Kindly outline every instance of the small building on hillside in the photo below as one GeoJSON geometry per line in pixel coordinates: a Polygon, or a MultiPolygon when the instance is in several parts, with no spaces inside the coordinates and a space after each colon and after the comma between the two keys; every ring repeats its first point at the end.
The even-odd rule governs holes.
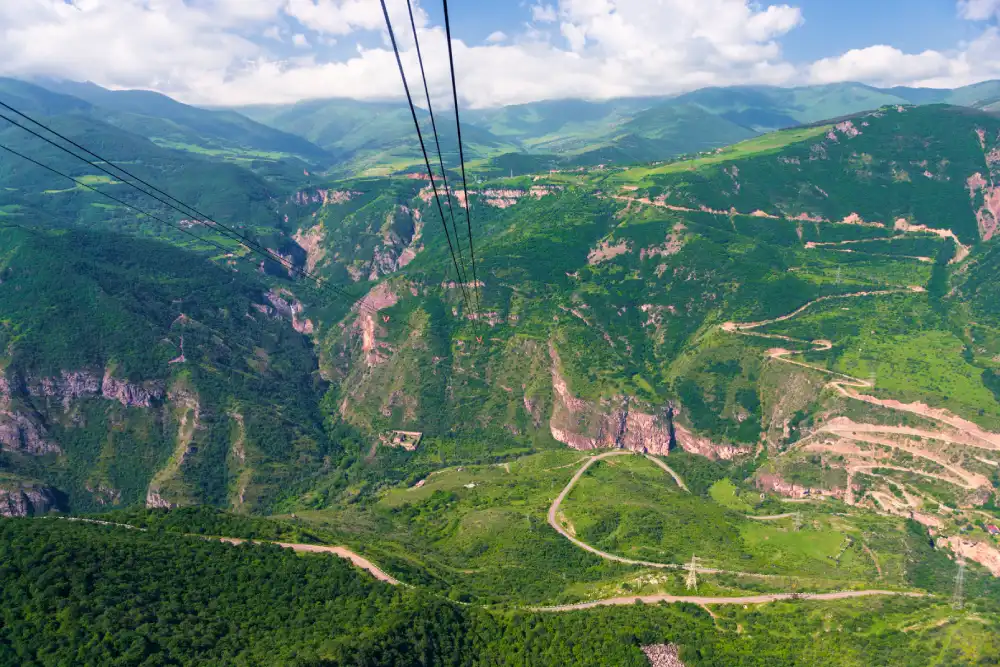
{"type": "Polygon", "coordinates": [[[990,535],[996,536],[1000,536],[1000,528],[993,524],[986,525],[986,528],[990,535]]]}
{"type": "Polygon", "coordinates": [[[416,432],[396,430],[388,433],[382,436],[382,442],[387,445],[393,447],[400,447],[408,451],[415,451],[417,448],[422,438],[422,432],[416,432]]]}

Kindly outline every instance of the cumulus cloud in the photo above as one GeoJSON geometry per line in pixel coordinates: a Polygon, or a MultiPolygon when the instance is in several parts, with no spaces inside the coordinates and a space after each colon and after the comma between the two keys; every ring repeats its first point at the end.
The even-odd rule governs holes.
{"type": "Polygon", "coordinates": [[[908,54],[890,46],[882,45],[848,51],[841,56],[819,60],[810,66],[807,80],[812,83],[827,83],[857,80],[884,86],[905,85],[927,87],[954,87],[1000,77],[1000,30],[991,26],[963,48],[948,52],[929,50],[916,54],[908,54]]]}
{"type": "Polygon", "coordinates": [[[970,20],[978,21],[987,20],[993,17],[1000,17],[1000,0],[959,0],[959,13],[961,17],[970,20]]]}
{"type": "MultiPolygon", "coordinates": [[[[16,75],[45,75],[90,80],[113,87],[141,86],[158,89],[187,101],[221,104],[292,101],[317,96],[342,96],[373,99],[399,97],[400,89],[394,58],[385,41],[373,48],[385,28],[380,3],[369,0],[78,0],[73,5],[59,0],[20,0],[16,3],[0,3],[0,72],[16,75]],[[329,38],[363,38],[353,56],[329,62],[320,57],[292,60],[272,52],[262,34],[273,38],[281,33],[263,31],[286,20],[318,35],[320,43],[329,38]]],[[[557,5],[539,2],[528,8],[535,21],[559,23],[552,40],[535,31],[511,39],[496,33],[479,46],[454,41],[460,86],[465,103],[478,106],[569,96],[593,98],[677,92],[694,86],[752,81],[780,83],[794,76],[794,69],[781,60],[777,39],[802,21],[800,11],[787,5],[758,6],[746,0],[661,0],[559,0],[557,5]]],[[[433,90],[447,91],[446,45],[442,27],[432,24],[419,2],[414,2],[414,12],[433,90]]],[[[406,0],[390,0],[388,4],[408,73],[416,73],[406,0]]],[[[293,37],[296,45],[305,47],[304,37],[293,37]]]]}
{"type": "MultiPolygon", "coordinates": [[[[283,103],[318,97],[400,98],[401,88],[380,5],[376,0],[73,0],[0,0],[0,74],[19,76],[52,76],[91,81],[114,88],[137,87],[154,89],[192,103],[217,104],[283,103]],[[289,34],[298,54],[292,58],[277,40],[289,34]],[[342,45],[335,58],[323,55],[335,42],[342,45]]],[[[681,92],[703,86],[754,83],[775,85],[856,80],[882,84],[938,82],[945,86],[1000,75],[1000,39],[995,26],[987,27],[979,38],[952,52],[905,53],[888,46],[875,46],[800,66],[791,65],[782,54],[781,39],[804,22],[801,10],[791,5],[742,0],[554,0],[521,6],[531,20],[520,34],[493,33],[480,44],[453,42],[462,104],[478,107],[568,97],[595,99],[681,92]]],[[[433,24],[418,0],[412,4],[432,93],[446,96],[451,91],[443,26],[433,24]]],[[[418,77],[406,0],[386,0],[409,77],[418,77]]],[[[963,0],[956,6],[968,18],[987,16],[1000,0],[963,0]]]]}
{"type": "Polygon", "coordinates": [[[271,25],[266,27],[262,33],[262,36],[267,39],[270,39],[276,41],[282,41],[281,30],[277,25],[271,25]]]}
{"type": "Polygon", "coordinates": [[[532,16],[532,20],[536,22],[548,23],[555,22],[557,18],[557,13],[555,8],[549,4],[538,4],[531,7],[532,16]]]}

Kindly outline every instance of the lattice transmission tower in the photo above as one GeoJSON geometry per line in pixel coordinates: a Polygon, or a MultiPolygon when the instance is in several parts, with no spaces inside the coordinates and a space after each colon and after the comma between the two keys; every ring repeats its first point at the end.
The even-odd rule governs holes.
{"type": "Polygon", "coordinates": [[[688,590],[696,589],[697,585],[697,557],[693,555],[691,562],[687,567],[688,571],[686,582],[686,586],[688,590]]]}

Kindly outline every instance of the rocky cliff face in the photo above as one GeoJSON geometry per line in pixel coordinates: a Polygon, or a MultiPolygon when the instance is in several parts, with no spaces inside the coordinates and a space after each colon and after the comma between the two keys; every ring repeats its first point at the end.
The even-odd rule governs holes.
{"type": "Polygon", "coordinates": [[[61,452],[59,446],[50,440],[44,426],[38,424],[26,415],[6,410],[0,408],[0,446],[3,450],[19,452],[37,456],[61,452]]]}
{"type": "Polygon", "coordinates": [[[14,397],[23,391],[16,377],[10,379],[0,371],[0,449],[25,453],[37,456],[50,453],[60,453],[60,448],[48,439],[44,426],[34,417],[14,408],[14,397]]]}
{"type": "Polygon", "coordinates": [[[303,304],[297,300],[291,292],[285,289],[273,289],[265,295],[271,307],[257,305],[259,311],[272,316],[278,316],[290,319],[294,330],[303,334],[314,334],[315,327],[311,319],[301,317],[304,310],[303,304]]]}
{"type": "Polygon", "coordinates": [[[419,212],[406,206],[400,206],[389,213],[380,231],[381,243],[374,247],[368,280],[376,280],[382,276],[389,275],[406,266],[423,247],[421,243],[422,233],[422,224],[419,212]]]}
{"type": "Polygon", "coordinates": [[[43,486],[37,486],[29,484],[16,486],[12,488],[0,488],[0,516],[7,517],[24,517],[44,514],[53,509],[58,509],[58,502],[55,494],[51,488],[43,486]]]}
{"type": "MultiPolygon", "coordinates": [[[[560,369],[560,360],[555,345],[550,343],[554,404],[550,424],[551,435],[558,441],[580,450],[616,448],[655,454],[668,454],[670,446],[670,428],[666,418],[638,410],[630,402],[629,397],[621,397],[616,400],[602,399],[598,404],[574,397],[560,369]]],[[[749,453],[749,449],[714,443],[707,439],[696,436],[679,424],[673,429],[676,442],[681,449],[714,459],[730,459],[736,456],[749,453]]]]}
{"type": "Polygon", "coordinates": [[[147,489],[146,504],[147,508],[174,508],[194,504],[190,486],[184,478],[183,465],[194,448],[196,436],[201,426],[202,407],[200,396],[185,386],[174,386],[168,396],[170,406],[177,423],[177,432],[174,453],[164,467],[154,476],[147,489]]]}
{"type": "Polygon", "coordinates": [[[108,369],[101,377],[90,371],[63,371],[56,377],[27,378],[23,387],[27,395],[38,398],[53,399],[62,405],[63,409],[68,410],[75,399],[98,396],[110,400],[116,400],[126,407],[137,407],[148,408],[163,397],[163,383],[159,381],[150,381],[139,383],[133,383],[113,377],[108,369]]]}
{"type": "Polygon", "coordinates": [[[69,411],[74,401],[90,397],[99,397],[120,402],[125,407],[151,408],[163,395],[163,384],[157,381],[133,383],[113,377],[107,370],[102,377],[88,370],[71,371],[63,370],[58,377],[22,377],[16,373],[0,373],[0,448],[37,456],[61,452],[60,446],[50,440],[43,417],[30,406],[34,403],[39,411],[54,410],[69,411]]]}

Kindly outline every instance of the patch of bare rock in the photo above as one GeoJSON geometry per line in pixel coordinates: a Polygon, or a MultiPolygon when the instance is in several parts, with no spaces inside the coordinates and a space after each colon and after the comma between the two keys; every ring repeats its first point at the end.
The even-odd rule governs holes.
{"type": "Polygon", "coordinates": [[[677,646],[672,644],[659,644],[641,647],[643,652],[649,661],[651,667],[684,667],[684,663],[679,659],[679,650],[677,646]]]}

